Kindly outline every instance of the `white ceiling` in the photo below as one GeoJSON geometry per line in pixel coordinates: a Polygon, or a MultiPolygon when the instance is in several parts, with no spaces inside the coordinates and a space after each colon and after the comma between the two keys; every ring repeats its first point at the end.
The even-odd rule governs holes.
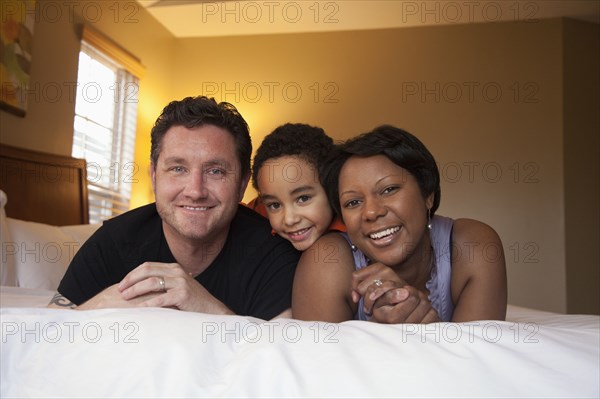
{"type": "Polygon", "coordinates": [[[271,0],[253,1],[153,0],[136,0],[144,7],[177,38],[315,32],[373,29],[504,21],[518,21],[533,23],[538,19],[558,17],[570,17],[600,24],[600,0],[540,0],[536,1],[520,0],[441,0],[437,1],[423,0],[408,1],[404,0],[349,0],[327,1],[306,0],[292,1],[275,1],[271,0]]]}

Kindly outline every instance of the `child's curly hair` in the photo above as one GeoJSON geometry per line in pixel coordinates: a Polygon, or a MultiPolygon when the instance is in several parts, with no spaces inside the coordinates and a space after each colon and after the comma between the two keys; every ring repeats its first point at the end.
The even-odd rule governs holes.
{"type": "Polygon", "coordinates": [[[257,180],[259,171],[266,161],[284,156],[297,156],[305,160],[310,164],[318,171],[324,161],[333,150],[334,146],[333,140],[325,133],[323,129],[306,124],[294,123],[288,123],[278,127],[272,132],[266,136],[257,150],[253,161],[252,172],[252,183],[254,188],[258,191],[258,184],[257,180]]]}

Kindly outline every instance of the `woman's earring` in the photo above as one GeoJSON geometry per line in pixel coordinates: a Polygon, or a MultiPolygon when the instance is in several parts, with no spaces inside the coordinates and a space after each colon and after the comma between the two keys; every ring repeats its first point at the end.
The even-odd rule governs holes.
{"type": "Polygon", "coordinates": [[[428,212],[428,220],[427,227],[430,231],[432,229],[431,218],[431,210],[429,207],[428,212]]]}

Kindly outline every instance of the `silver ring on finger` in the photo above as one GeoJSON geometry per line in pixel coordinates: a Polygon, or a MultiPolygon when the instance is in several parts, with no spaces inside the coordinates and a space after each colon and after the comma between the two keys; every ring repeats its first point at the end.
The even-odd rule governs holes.
{"type": "Polygon", "coordinates": [[[159,281],[160,291],[166,292],[166,286],[165,281],[163,277],[159,277],[159,281]]]}
{"type": "Polygon", "coordinates": [[[374,281],[373,279],[373,284],[377,285],[375,286],[378,287],[379,287],[383,285],[382,281],[379,279],[375,279],[374,281]]]}

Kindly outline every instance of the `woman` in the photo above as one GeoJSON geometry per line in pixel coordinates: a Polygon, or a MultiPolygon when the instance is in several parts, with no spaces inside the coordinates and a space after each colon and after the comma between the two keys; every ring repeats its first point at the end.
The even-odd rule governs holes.
{"type": "Polygon", "coordinates": [[[506,274],[502,243],[494,230],[484,223],[470,219],[452,219],[434,215],[440,203],[440,182],[438,169],[433,156],[419,140],[409,133],[391,126],[381,126],[370,132],[348,141],[339,147],[324,171],[324,179],[330,202],[345,224],[347,231],[345,238],[340,234],[323,236],[313,245],[314,252],[322,255],[311,258],[303,256],[296,271],[293,294],[293,314],[295,318],[335,322],[356,319],[387,323],[425,323],[441,321],[455,322],[488,319],[504,320],[506,311],[506,274]],[[340,249],[349,244],[354,252],[352,257],[340,249]]]}

